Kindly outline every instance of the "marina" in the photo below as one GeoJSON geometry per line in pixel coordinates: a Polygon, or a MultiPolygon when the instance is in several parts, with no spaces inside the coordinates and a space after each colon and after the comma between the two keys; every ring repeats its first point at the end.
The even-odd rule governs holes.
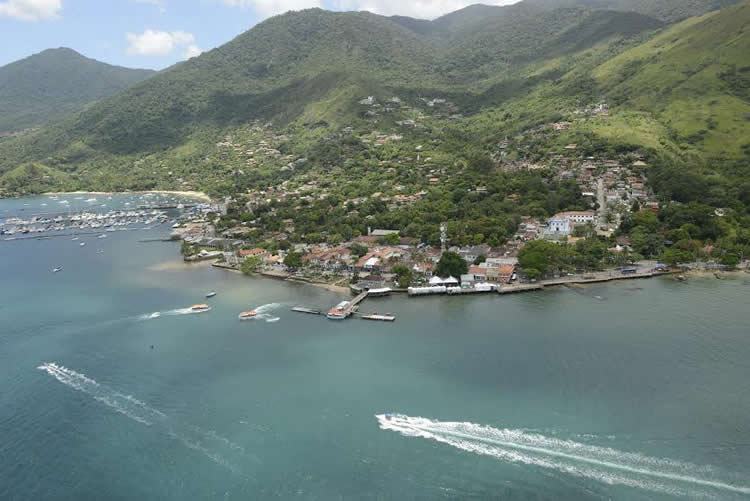
{"type": "Polygon", "coordinates": [[[63,232],[87,232],[87,234],[98,234],[100,239],[105,237],[100,231],[113,231],[131,229],[135,225],[143,225],[142,229],[150,229],[165,223],[169,221],[169,217],[165,212],[157,210],[112,210],[104,212],[83,211],[73,212],[44,213],[33,215],[27,218],[13,217],[0,221],[0,235],[7,236],[6,240],[18,239],[17,234],[23,237],[44,234],[48,236],[61,236],[63,232]]]}

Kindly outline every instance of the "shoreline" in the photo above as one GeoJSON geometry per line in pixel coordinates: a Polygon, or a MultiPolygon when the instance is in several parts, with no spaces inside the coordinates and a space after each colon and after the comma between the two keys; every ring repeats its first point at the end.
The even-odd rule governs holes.
{"type": "MultiPolygon", "coordinates": [[[[87,194],[96,195],[135,194],[158,194],[182,196],[185,197],[192,198],[206,202],[211,202],[213,199],[205,193],[200,191],[163,190],[147,190],[145,191],[111,191],[107,192],[99,191],[77,191],[55,192],[45,192],[37,194],[40,196],[44,196],[79,195],[83,195],[87,194]]],[[[22,195],[25,196],[34,196],[32,195],[22,195]]],[[[21,197],[13,197],[17,199],[21,197]]]]}
{"type": "MultiPolygon", "coordinates": [[[[307,285],[325,289],[329,291],[344,294],[351,294],[351,290],[347,287],[330,284],[309,281],[290,278],[291,277],[265,272],[259,272],[247,277],[249,278],[259,277],[267,279],[283,281],[289,283],[293,283],[307,285]]],[[[244,275],[240,270],[215,262],[211,263],[212,267],[235,273],[244,275]]]]}

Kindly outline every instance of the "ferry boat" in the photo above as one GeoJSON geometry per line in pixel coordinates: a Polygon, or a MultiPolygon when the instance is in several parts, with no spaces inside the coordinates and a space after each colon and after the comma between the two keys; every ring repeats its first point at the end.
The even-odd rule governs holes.
{"type": "Polygon", "coordinates": [[[195,313],[199,313],[206,312],[211,310],[211,306],[204,304],[196,304],[198,305],[193,305],[190,309],[191,311],[195,313]]]}
{"type": "Polygon", "coordinates": [[[250,311],[245,311],[240,313],[238,317],[240,321],[256,319],[257,315],[257,311],[255,310],[248,310],[250,311]]]}
{"type": "Polygon", "coordinates": [[[331,320],[343,320],[347,318],[350,312],[351,303],[348,301],[343,301],[332,308],[327,312],[326,317],[331,320]]]}
{"type": "Polygon", "coordinates": [[[208,293],[207,293],[205,297],[207,298],[211,298],[216,296],[218,292],[212,291],[208,293]]]}

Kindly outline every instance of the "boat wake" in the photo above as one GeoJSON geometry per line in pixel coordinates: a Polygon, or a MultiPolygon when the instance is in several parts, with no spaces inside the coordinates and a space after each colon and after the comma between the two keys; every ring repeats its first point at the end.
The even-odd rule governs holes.
{"type": "Polygon", "coordinates": [[[405,436],[430,439],[466,451],[493,457],[503,461],[535,466],[578,477],[595,480],[609,485],[622,485],[681,496],[713,497],[720,493],[724,496],[728,494],[750,495],[750,486],[736,484],[742,479],[709,467],[654,457],[550,437],[517,429],[501,429],[472,423],[454,422],[443,422],[420,417],[413,417],[397,414],[376,415],[381,429],[397,432],[405,436]]]}
{"type": "Polygon", "coordinates": [[[264,321],[268,323],[273,323],[278,322],[281,318],[272,314],[273,312],[284,306],[280,303],[270,303],[254,308],[257,313],[256,318],[264,321]]]}
{"type": "Polygon", "coordinates": [[[158,311],[146,314],[141,315],[137,318],[140,320],[150,320],[159,318],[163,316],[175,316],[195,314],[200,312],[188,307],[189,308],[182,308],[164,311],[158,311]]]}
{"type": "Polygon", "coordinates": [[[111,409],[139,423],[156,429],[181,443],[188,448],[199,452],[218,464],[236,473],[241,473],[232,461],[228,460],[225,456],[234,456],[235,461],[244,453],[244,449],[238,445],[212,431],[205,431],[198,427],[177,422],[165,414],[130,395],[125,394],[101,384],[85,375],[52,362],[43,364],[37,367],[65,385],[86,394],[111,409]]]}

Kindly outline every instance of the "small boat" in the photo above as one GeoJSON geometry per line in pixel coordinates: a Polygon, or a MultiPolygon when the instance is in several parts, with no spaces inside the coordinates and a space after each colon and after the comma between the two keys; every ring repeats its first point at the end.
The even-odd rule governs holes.
{"type": "Polygon", "coordinates": [[[327,312],[326,317],[331,320],[343,320],[347,318],[351,313],[351,303],[348,301],[343,301],[332,308],[327,312]]]}
{"type": "Polygon", "coordinates": [[[57,273],[63,270],[64,269],[60,266],[61,267],[57,267],[52,270],[53,273],[57,273]]]}
{"type": "Polygon", "coordinates": [[[82,242],[78,245],[82,247],[86,245],[86,243],[84,242],[82,242]]]}
{"type": "Polygon", "coordinates": [[[249,311],[244,311],[239,314],[238,317],[240,321],[256,319],[257,315],[257,311],[255,310],[247,310],[249,311]]]}
{"type": "Polygon", "coordinates": [[[211,298],[217,295],[217,292],[213,291],[207,293],[205,297],[207,298],[211,298]]]}
{"type": "Polygon", "coordinates": [[[107,238],[107,235],[106,234],[102,234],[100,235],[96,238],[102,239],[107,238]]]}
{"type": "Polygon", "coordinates": [[[204,304],[196,304],[198,305],[194,305],[189,309],[193,312],[197,313],[206,312],[211,310],[211,306],[204,304]]]}

